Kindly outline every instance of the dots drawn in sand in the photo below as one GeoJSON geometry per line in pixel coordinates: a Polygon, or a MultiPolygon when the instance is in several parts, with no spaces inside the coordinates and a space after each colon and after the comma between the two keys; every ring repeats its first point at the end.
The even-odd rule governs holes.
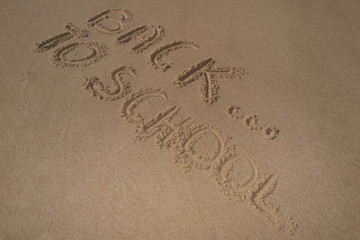
{"type": "Polygon", "coordinates": [[[191,48],[196,50],[200,47],[192,42],[190,42],[185,40],[181,40],[179,41],[175,41],[171,43],[166,44],[156,49],[148,55],[148,62],[152,68],[156,69],[160,69],[163,73],[171,67],[171,64],[167,63],[164,63],[161,61],[163,57],[176,50],[182,48],[191,48]]]}
{"type": "Polygon", "coordinates": [[[246,116],[240,111],[240,107],[236,105],[231,105],[227,108],[226,112],[227,116],[231,118],[238,119],[242,119],[244,118],[243,122],[245,127],[246,127],[250,130],[261,130],[263,133],[266,139],[271,140],[275,139],[279,136],[280,130],[278,129],[274,126],[263,126],[259,125],[259,120],[257,116],[255,115],[250,116],[246,116]]]}
{"type": "Polygon", "coordinates": [[[103,57],[107,55],[106,51],[107,49],[104,45],[99,43],[93,42],[74,42],[62,46],[55,50],[51,58],[52,63],[56,66],[69,67],[77,67],[86,66],[100,61],[103,57]],[[82,48],[87,49],[89,53],[82,57],[77,56],[69,57],[67,55],[82,48]]]}
{"type": "Polygon", "coordinates": [[[84,38],[88,36],[88,32],[85,30],[81,30],[77,27],[71,23],[70,23],[65,26],[65,28],[67,31],[60,34],[55,35],[45,40],[35,44],[35,45],[32,49],[33,52],[37,53],[41,53],[49,50],[50,49],[55,47],[73,38],[73,37],[78,38],[84,38]]]}
{"type": "Polygon", "coordinates": [[[219,98],[218,92],[219,86],[217,82],[217,78],[226,78],[230,79],[235,78],[241,79],[244,74],[246,73],[244,68],[237,67],[215,66],[215,61],[212,57],[207,59],[203,59],[191,66],[187,68],[183,71],[178,74],[173,83],[178,87],[183,87],[192,82],[198,80],[202,77],[203,78],[203,82],[200,88],[202,97],[202,101],[208,104],[212,104],[218,100],[219,98]]]}
{"type": "Polygon", "coordinates": [[[103,99],[106,101],[114,101],[122,98],[126,95],[131,91],[130,87],[130,83],[125,79],[124,80],[124,75],[128,75],[134,78],[135,76],[135,71],[132,67],[121,66],[110,72],[108,79],[113,82],[114,86],[115,86],[114,90],[110,90],[110,86],[105,86],[97,77],[85,78],[83,85],[93,96],[101,100],[103,99]]]}
{"type": "Polygon", "coordinates": [[[270,140],[277,138],[280,132],[281,131],[274,126],[268,126],[263,129],[263,132],[266,138],[270,140]]]}
{"type": "Polygon", "coordinates": [[[245,116],[241,113],[240,108],[240,107],[236,105],[230,105],[230,107],[228,107],[227,111],[227,115],[232,118],[237,119],[243,118],[245,116]]]}
{"type": "Polygon", "coordinates": [[[162,26],[149,25],[145,25],[133,29],[123,34],[117,38],[115,43],[119,45],[124,44],[130,41],[136,41],[135,43],[129,50],[130,53],[141,53],[148,48],[153,45],[162,40],[165,34],[164,30],[162,26]],[[145,33],[149,34],[146,37],[145,33]]]}
{"type": "Polygon", "coordinates": [[[105,34],[117,34],[121,32],[124,28],[124,24],[130,21],[131,19],[131,15],[129,11],[125,9],[126,10],[116,9],[109,9],[87,19],[87,21],[83,23],[89,27],[89,28],[93,28],[99,32],[105,34]]]}
{"type": "Polygon", "coordinates": [[[252,115],[254,116],[249,116],[245,118],[244,123],[245,126],[251,130],[257,130],[258,128],[258,119],[256,115],[252,115]]]}

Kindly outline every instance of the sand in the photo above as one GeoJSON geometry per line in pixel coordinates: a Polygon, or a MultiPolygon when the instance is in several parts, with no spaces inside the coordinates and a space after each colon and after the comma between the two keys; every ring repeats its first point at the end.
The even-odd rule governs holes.
{"type": "Polygon", "coordinates": [[[0,134],[0,239],[360,239],[360,81],[360,4],[356,1],[204,1],[114,1],[62,1],[1,1],[0,134]]]}

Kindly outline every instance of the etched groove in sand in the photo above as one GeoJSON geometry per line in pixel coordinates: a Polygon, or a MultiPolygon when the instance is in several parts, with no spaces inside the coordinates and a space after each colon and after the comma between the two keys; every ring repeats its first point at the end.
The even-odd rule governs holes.
{"type": "Polygon", "coordinates": [[[280,208],[272,206],[270,203],[266,203],[265,200],[266,197],[274,192],[278,179],[277,175],[269,174],[271,175],[266,176],[262,179],[258,181],[258,183],[254,186],[252,191],[250,191],[249,201],[249,205],[253,206],[257,210],[266,214],[267,217],[272,221],[277,224],[279,230],[293,236],[297,228],[297,224],[293,220],[292,218],[282,213],[280,208]]]}
{"type": "Polygon", "coordinates": [[[221,135],[220,131],[208,125],[199,125],[189,124],[184,126],[177,128],[176,133],[173,137],[172,141],[174,144],[173,150],[175,155],[175,162],[180,165],[184,168],[186,172],[193,168],[198,169],[204,169],[208,170],[219,163],[227,151],[227,140],[224,140],[221,135]],[[199,140],[211,140],[211,145],[208,143],[201,145],[206,154],[197,152],[200,150],[194,147],[202,141],[199,140]]]}
{"type": "Polygon", "coordinates": [[[204,76],[204,81],[200,88],[202,95],[203,96],[202,101],[208,104],[211,104],[218,101],[219,97],[218,92],[219,86],[213,78],[212,79],[209,73],[205,73],[204,76]]]}
{"type": "Polygon", "coordinates": [[[66,29],[72,33],[75,37],[81,38],[88,37],[89,33],[88,30],[82,29],[81,29],[73,24],[71,23],[70,23],[66,25],[65,28],[66,29]]]}
{"type": "Polygon", "coordinates": [[[187,118],[179,121],[180,122],[174,123],[169,119],[170,120],[165,122],[165,127],[161,129],[159,129],[158,134],[156,139],[156,143],[160,148],[164,147],[169,148],[177,144],[177,139],[175,138],[174,137],[176,133],[180,131],[181,128],[183,128],[188,125],[192,124],[194,120],[190,117],[187,118]]]}
{"type": "Polygon", "coordinates": [[[209,59],[203,59],[201,60],[197,63],[185,69],[185,70],[178,74],[174,81],[174,84],[179,87],[182,87],[187,85],[187,84],[192,82],[196,80],[200,77],[202,76],[203,72],[202,70],[207,68],[206,67],[208,66],[215,63],[215,60],[211,58],[207,58],[209,59]]]}
{"type": "Polygon", "coordinates": [[[132,53],[141,53],[148,48],[162,40],[165,34],[164,30],[162,26],[149,25],[145,25],[133,29],[127,32],[120,36],[116,39],[116,44],[121,45],[119,44],[124,44],[132,40],[139,40],[130,48],[129,52],[132,53]],[[151,34],[147,37],[143,35],[146,31],[150,31],[151,34]]]}
{"type": "Polygon", "coordinates": [[[65,32],[57,35],[55,35],[45,40],[35,44],[35,45],[32,49],[33,52],[39,53],[44,52],[72,38],[74,36],[69,32],[65,32]]]}
{"type": "Polygon", "coordinates": [[[112,90],[111,91],[109,86],[105,86],[97,77],[85,78],[83,85],[93,96],[101,100],[103,99],[106,101],[114,101],[124,97],[126,95],[131,91],[130,84],[127,80],[124,79],[123,75],[128,75],[134,78],[135,76],[135,70],[130,67],[122,66],[112,71],[111,71],[108,77],[110,81],[112,81],[116,89],[112,90]]]}
{"type": "MultiPolygon", "coordinates": [[[[236,201],[238,200],[244,202],[247,196],[247,192],[256,181],[258,177],[258,171],[256,166],[254,162],[251,158],[248,158],[251,168],[251,174],[250,178],[243,183],[237,183],[235,177],[231,177],[229,173],[234,172],[234,167],[235,163],[240,162],[239,158],[235,156],[220,163],[217,167],[213,169],[213,176],[215,177],[215,181],[218,185],[220,189],[226,196],[232,200],[236,201]]],[[[235,173],[235,175],[239,173],[235,173]]]]}
{"type": "Polygon", "coordinates": [[[145,100],[151,97],[157,97],[162,99],[166,101],[167,97],[166,93],[159,89],[146,88],[148,89],[141,90],[137,92],[132,94],[126,101],[123,105],[122,109],[121,110],[121,115],[124,119],[130,123],[134,123],[141,126],[144,126],[145,122],[144,123],[144,118],[138,113],[134,111],[139,104],[145,100]]]}
{"type": "Polygon", "coordinates": [[[162,147],[160,143],[161,140],[158,138],[165,137],[167,133],[171,135],[171,131],[174,131],[175,126],[171,121],[180,108],[176,105],[168,108],[165,111],[158,113],[156,117],[149,120],[145,119],[140,113],[135,112],[135,110],[139,104],[148,99],[152,97],[156,98],[160,98],[165,101],[167,97],[165,93],[158,89],[145,89],[138,92],[129,97],[123,106],[122,111],[122,117],[126,119],[129,122],[135,123],[136,127],[134,140],[139,141],[139,140],[144,141],[157,134],[158,143],[159,147],[162,147]]]}
{"type": "Polygon", "coordinates": [[[103,57],[107,55],[106,51],[107,49],[105,45],[94,42],[74,42],[62,46],[55,50],[51,58],[52,63],[56,66],[69,67],[77,67],[86,66],[100,61],[103,57]],[[86,56],[69,58],[66,56],[70,53],[82,47],[86,47],[89,52],[86,56]]]}
{"type": "Polygon", "coordinates": [[[178,86],[184,86],[193,81],[197,80],[206,73],[208,74],[209,78],[217,77],[222,78],[237,78],[241,79],[242,76],[246,74],[245,68],[220,66],[221,67],[215,66],[215,61],[213,58],[203,59],[199,62],[189,67],[177,75],[176,80],[175,78],[174,84],[178,86]]]}
{"type": "Polygon", "coordinates": [[[223,150],[224,144],[219,134],[214,129],[210,128],[204,128],[193,132],[191,136],[187,139],[186,139],[182,145],[183,149],[188,153],[189,157],[193,158],[195,161],[201,164],[210,164],[218,158],[218,156],[222,154],[223,150]],[[199,156],[194,149],[194,144],[202,138],[207,132],[211,132],[213,136],[217,143],[215,149],[214,153],[213,151],[213,156],[209,157],[208,156],[202,157],[204,156],[199,156]]]}
{"type": "MultiPolygon", "coordinates": [[[[170,121],[173,117],[178,111],[179,107],[175,105],[158,114],[157,117],[154,118],[150,120],[142,125],[138,125],[136,133],[135,140],[146,140],[155,135],[157,136],[156,138],[158,139],[161,133],[165,132],[169,128],[170,121]]],[[[161,147],[158,143],[157,141],[158,146],[161,147]]]]}
{"type": "Polygon", "coordinates": [[[116,44],[123,44],[128,42],[134,38],[132,37],[139,35],[141,33],[145,32],[147,30],[147,26],[146,25],[142,25],[144,26],[137,27],[119,36],[116,40],[116,44]]]}
{"type": "Polygon", "coordinates": [[[152,52],[150,53],[148,58],[148,62],[152,68],[157,69],[162,69],[160,70],[164,72],[167,70],[171,67],[171,64],[165,63],[161,61],[164,56],[169,54],[169,53],[181,48],[191,48],[196,50],[200,47],[197,45],[192,42],[191,42],[184,40],[179,40],[181,41],[177,41],[170,43],[169,43],[156,49],[152,52]]]}
{"type": "Polygon", "coordinates": [[[219,66],[215,66],[213,63],[212,66],[211,64],[207,70],[206,68],[206,72],[216,76],[220,78],[230,78],[228,79],[236,78],[240,79],[247,73],[245,68],[239,67],[235,67],[219,66]]]}
{"type": "Polygon", "coordinates": [[[217,82],[217,78],[240,78],[246,73],[244,68],[220,66],[220,67],[213,65],[215,64],[215,60],[211,58],[207,59],[203,59],[199,62],[179,73],[175,79],[174,84],[179,87],[183,87],[192,82],[198,80],[202,77],[204,78],[204,81],[200,88],[202,96],[202,101],[208,104],[212,104],[218,100],[219,98],[218,92],[219,86],[217,82]]]}
{"type": "Polygon", "coordinates": [[[87,18],[89,19],[83,23],[89,27],[92,27],[96,30],[101,33],[108,34],[116,34],[121,32],[124,28],[124,23],[128,23],[131,19],[131,15],[129,11],[125,9],[126,10],[116,9],[111,9],[101,12],[93,17],[87,18]],[[115,25],[113,28],[103,25],[107,22],[108,26],[110,24],[115,25]]]}
{"type": "Polygon", "coordinates": [[[251,192],[250,198],[249,199],[249,203],[257,209],[268,214],[269,217],[274,220],[277,220],[276,214],[279,210],[268,203],[265,203],[265,197],[269,195],[274,192],[278,179],[276,175],[269,174],[271,175],[265,177],[257,183],[257,184],[251,192]]]}
{"type": "Polygon", "coordinates": [[[166,112],[159,113],[157,117],[151,120],[147,123],[144,124],[144,131],[148,132],[155,128],[159,126],[159,124],[163,123],[163,121],[170,119],[173,115],[174,114],[179,110],[179,108],[178,106],[174,106],[164,111],[166,112]]]}
{"type": "Polygon", "coordinates": [[[46,51],[59,45],[60,44],[65,42],[69,40],[74,37],[81,38],[87,37],[89,33],[85,30],[81,30],[77,27],[71,23],[70,23],[65,26],[65,29],[69,31],[67,31],[60,34],[55,35],[39,43],[36,43],[32,49],[33,52],[37,53],[41,53],[46,51]]]}

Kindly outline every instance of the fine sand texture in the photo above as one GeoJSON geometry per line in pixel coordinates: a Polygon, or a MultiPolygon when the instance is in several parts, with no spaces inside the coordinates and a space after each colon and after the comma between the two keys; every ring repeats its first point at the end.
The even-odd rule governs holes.
{"type": "Polygon", "coordinates": [[[138,0],[71,1],[19,0],[10,1],[0,0],[0,214],[0,239],[130,239],[328,239],[360,239],[360,1],[298,1],[138,0]]]}

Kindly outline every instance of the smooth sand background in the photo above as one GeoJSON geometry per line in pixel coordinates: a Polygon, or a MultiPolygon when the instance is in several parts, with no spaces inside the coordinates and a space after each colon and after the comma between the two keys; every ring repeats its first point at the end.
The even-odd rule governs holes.
{"type": "MultiPolygon", "coordinates": [[[[209,179],[207,172],[195,169],[187,173],[173,162],[171,151],[157,149],[153,140],[133,142],[134,128],[120,117],[120,101],[104,102],[93,97],[82,87],[82,78],[96,76],[104,79],[110,70],[122,65],[135,67],[137,74],[131,84],[133,91],[148,87],[160,88],[168,93],[169,103],[179,105],[182,116],[191,116],[220,130],[223,134],[232,136],[238,152],[254,159],[260,171],[278,174],[278,183],[274,192],[265,199],[294,219],[298,226],[293,239],[360,239],[360,125],[360,67],[360,4],[356,1],[149,1],[1,1],[0,72],[0,239],[288,239],[262,213],[245,204],[232,204],[209,179]],[[49,60],[52,50],[39,54],[31,52],[33,45],[63,31],[64,26],[70,22],[79,26],[89,17],[110,8],[128,9],[133,16],[128,28],[149,24],[164,25],[165,37],[160,44],[183,39],[195,42],[200,47],[198,51],[180,50],[166,57],[167,61],[175,63],[166,73],[152,69],[146,61],[147,55],[155,46],[138,55],[126,52],[131,45],[114,45],[116,35],[102,35],[91,30],[89,40],[101,42],[109,47],[109,55],[96,64],[77,68],[54,67],[49,60]],[[201,102],[199,83],[195,82],[183,88],[176,88],[172,83],[175,76],[186,67],[204,57],[213,57],[221,65],[245,67],[249,73],[241,79],[220,79],[219,101],[211,105],[201,102]],[[226,110],[231,104],[237,104],[247,115],[256,114],[262,123],[276,126],[280,131],[279,138],[270,141],[259,131],[249,131],[240,120],[227,117],[226,110]]],[[[150,104],[143,108],[157,115],[159,107],[150,104]]]]}

